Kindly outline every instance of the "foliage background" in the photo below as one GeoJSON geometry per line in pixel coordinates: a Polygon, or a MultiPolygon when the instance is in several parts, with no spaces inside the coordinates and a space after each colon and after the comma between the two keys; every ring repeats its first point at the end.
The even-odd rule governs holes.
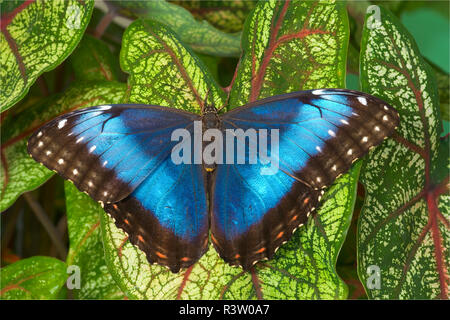
{"type": "MultiPolygon", "coordinates": [[[[377,234],[394,244],[377,253],[362,248],[370,245],[360,228],[371,221],[376,225],[385,224],[385,216],[376,218],[366,206],[359,217],[365,200],[368,207],[371,202],[362,184],[356,182],[362,164],[361,182],[370,184],[370,171],[380,169],[375,152],[365,163],[361,162],[328,192],[321,210],[323,221],[311,221],[306,231],[299,231],[273,262],[259,267],[249,275],[225,266],[209,251],[198,266],[177,277],[147,265],[142,254],[131,245],[97,205],[58,176],[36,164],[24,154],[26,139],[37,125],[69,110],[98,104],[124,102],[123,97],[133,102],[158,103],[157,90],[140,93],[138,87],[143,84],[162,85],[164,77],[176,74],[176,70],[163,70],[168,74],[148,75],[136,66],[152,60],[135,59],[132,51],[145,43],[154,43],[148,50],[161,50],[167,43],[186,65],[193,65],[186,73],[197,81],[198,88],[213,87],[215,102],[224,102],[228,92],[234,106],[253,98],[252,78],[245,73],[246,56],[241,54],[241,32],[247,41],[256,27],[251,21],[264,21],[266,13],[283,14],[283,5],[258,4],[254,1],[226,1],[202,2],[194,1],[143,1],[85,2],[80,13],[79,28],[67,28],[69,1],[64,8],[54,7],[61,19],[55,33],[39,24],[50,12],[31,1],[1,1],[2,24],[1,123],[2,161],[1,174],[1,299],[30,299],[219,298],[249,299],[326,298],[355,299],[380,298],[448,298],[449,240],[448,210],[449,54],[449,10],[447,1],[377,1],[339,2],[332,14],[342,23],[342,34],[349,30],[348,49],[321,48],[328,58],[346,57],[346,73],[329,73],[325,82],[303,83],[303,89],[329,85],[362,90],[386,98],[369,69],[376,66],[364,47],[360,55],[361,43],[369,43],[372,36],[369,29],[363,27],[368,5],[376,4],[389,11],[385,23],[388,28],[391,22],[399,32],[402,46],[410,46],[411,57],[423,55],[410,69],[426,70],[427,75],[411,79],[412,84],[424,85],[432,99],[423,107],[439,117],[431,126],[444,127],[437,137],[439,144],[436,150],[422,148],[433,159],[429,171],[432,183],[422,190],[434,194],[422,208],[419,202],[413,204],[417,218],[404,221],[393,220],[392,227],[401,222],[402,238],[396,239],[386,230],[377,234]],[[368,288],[366,266],[387,252],[403,255],[407,263],[398,265],[385,259],[379,262],[392,274],[379,291],[368,288]],[[427,233],[432,245],[423,247],[417,241],[428,224],[420,220],[429,212],[441,212],[442,217],[435,222],[440,233],[427,233]],[[68,275],[66,269],[68,265],[77,265],[90,272],[82,272],[82,289],[67,290],[64,285],[68,275]],[[16,21],[11,13],[21,9],[34,24],[36,34],[14,33],[30,21],[16,21]],[[14,49],[24,56],[23,64],[11,69],[9,62],[14,63],[14,49]],[[124,37],[125,29],[136,20],[130,27],[144,32],[140,39],[138,30],[124,37]],[[240,57],[235,85],[230,86],[240,57]],[[339,226],[329,222],[329,217],[338,217],[339,226]],[[325,222],[323,234],[317,231],[320,222],[325,222]],[[147,30],[155,31],[159,37],[152,37],[147,30]],[[44,33],[50,37],[49,42],[42,41],[44,33]],[[269,279],[274,279],[282,285],[272,285],[269,279]],[[133,273],[136,263],[144,266],[133,273]],[[304,245],[301,254],[298,248],[299,244],[304,245]],[[15,22],[19,27],[8,29],[15,22]],[[336,232],[336,239],[328,239],[336,232]],[[348,27],[343,21],[348,16],[348,27]],[[440,250],[442,257],[435,257],[440,250]]],[[[417,112],[407,119],[404,136],[416,152],[404,157],[411,158],[420,153],[421,138],[414,140],[411,128],[421,124],[417,112]]],[[[298,4],[298,15],[312,23],[316,2],[304,1],[298,4]]],[[[282,87],[277,89],[261,89],[259,98],[295,89],[282,87]]],[[[291,50],[310,50],[317,60],[317,45],[312,41],[291,50]]],[[[401,200],[383,198],[387,206],[408,206],[401,200]]],[[[196,109],[195,104],[188,99],[176,103],[180,107],[196,109]]],[[[392,171],[383,182],[394,187],[393,178],[402,176],[392,171]]],[[[406,173],[411,179],[424,174],[419,163],[418,170],[406,173]]],[[[387,153],[398,140],[389,139],[382,150],[387,153]]],[[[162,88],[175,99],[180,92],[162,88]]],[[[298,71],[294,67],[281,70],[291,75],[298,71]]],[[[281,63],[283,68],[293,63],[295,58],[281,63]]],[[[253,51],[249,41],[245,53],[253,51]]],[[[152,63],[156,65],[161,56],[156,56],[152,63]]],[[[301,69],[297,80],[307,72],[301,69]]],[[[328,13],[318,12],[318,19],[328,13]]],[[[327,30],[336,24],[323,25],[327,30]]],[[[408,107],[413,111],[415,100],[408,107]]]]}

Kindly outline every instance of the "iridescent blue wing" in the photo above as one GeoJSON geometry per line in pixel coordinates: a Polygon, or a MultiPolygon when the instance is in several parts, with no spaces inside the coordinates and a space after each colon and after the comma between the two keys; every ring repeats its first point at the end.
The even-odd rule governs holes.
{"type": "Polygon", "coordinates": [[[66,114],[53,120],[35,132],[29,139],[28,150],[34,159],[74,183],[77,188],[105,205],[105,210],[113,216],[117,225],[127,232],[131,241],[143,249],[151,262],[157,261],[175,270],[200,256],[207,247],[204,243],[208,236],[208,219],[206,207],[206,196],[203,173],[200,165],[174,165],[171,159],[171,152],[177,141],[171,141],[171,133],[177,129],[193,130],[193,121],[198,120],[199,116],[175,109],[156,106],[140,105],[114,105],[93,107],[66,114]]]}
{"type": "Polygon", "coordinates": [[[134,105],[109,105],[88,108],[69,113],[56,118],[45,125],[34,133],[28,141],[28,151],[34,159],[74,183],[78,189],[88,194],[95,200],[105,203],[116,202],[126,197],[169,155],[175,142],[171,141],[171,134],[174,129],[192,126],[192,122],[200,117],[187,112],[156,106],[134,105]]]}
{"type": "MultiPolygon", "coordinates": [[[[309,214],[315,210],[325,187],[331,185],[336,178],[347,171],[355,160],[367,153],[370,148],[380,143],[393,132],[399,121],[398,114],[394,109],[378,98],[359,92],[336,89],[325,89],[299,92],[268,98],[233,110],[221,116],[223,131],[239,128],[244,129],[267,129],[268,138],[267,153],[278,160],[278,170],[262,172],[277,162],[262,164],[260,153],[256,164],[249,164],[249,155],[248,148],[245,157],[245,164],[237,164],[237,147],[234,152],[235,164],[224,164],[217,167],[213,190],[211,222],[212,241],[221,256],[232,265],[241,265],[245,268],[249,268],[257,261],[271,258],[278,247],[289,239],[294,231],[305,222],[309,214]],[[271,152],[272,138],[271,129],[279,129],[279,143],[278,154],[271,152]]],[[[242,142],[236,138],[236,145],[242,142]]]]}

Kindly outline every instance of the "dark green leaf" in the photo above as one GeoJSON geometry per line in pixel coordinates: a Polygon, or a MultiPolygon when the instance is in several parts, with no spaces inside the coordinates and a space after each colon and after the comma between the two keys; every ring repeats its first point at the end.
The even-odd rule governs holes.
{"type": "MultiPolygon", "coordinates": [[[[371,19],[371,27],[365,26],[362,39],[361,52],[361,83],[363,90],[381,98],[397,109],[400,115],[400,124],[396,134],[371,153],[361,176],[366,189],[366,198],[358,226],[358,273],[370,298],[413,299],[448,298],[448,280],[449,252],[446,248],[450,240],[449,223],[450,196],[448,194],[448,172],[444,175],[437,176],[433,173],[438,170],[441,126],[441,120],[439,116],[439,99],[436,85],[431,69],[420,55],[418,48],[410,35],[394,16],[381,7],[379,21],[371,19]],[[374,267],[380,270],[380,285],[378,289],[374,277],[374,267]]],[[[448,166],[448,153],[444,162],[448,166]]]]}
{"type": "Polygon", "coordinates": [[[53,258],[36,256],[30,258],[24,259],[5,267],[1,269],[0,294],[1,299],[21,300],[26,299],[56,299],[67,278],[66,267],[66,263],[53,258]]]}
{"type": "Polygon", "coordinates": [[[42,73],[53,69],[61,63],[74,49],[82,36],[91,16],[94,4],[94,0],[80,1],[73,0],[61,1],[48,1],[38,0],[36,1],[5,1],[1,3],[1,11],[0,58],[0,112],[8,109],[25,96],[29,88],[42,73]]]}
{"type": "Polygon", "coordinates": [[[170,1],[182,6],[190,11],[197,19],[202,20],[202,19],[206,20],[214,26],[219,29],[226,32],[237,32],[242,30],[245,19],[249,13],[256,5],[257,1],[255,0],[238,1],[220,0],[209,1],[201,0],[182,0],[178,1],[170,1]]]}
{"type": "Polygon", "coordinates": [[[105,80],[117,80],[117,76],[116,61],[107,44],[101,40],[87,34],[86,34],[80,42],[77,48],[69,58],[70,61],[74,70],[75,76],[78,80],[83,80],[87,81],[96,80],[100,81],[105,80]]]}
{"type": "Polygon", "coordinates": [[[440,104],[440,108],[441,116],[443,120],[450,121],[450,78],[449,74],[437,66],[429,62],[433,68],[434,73],[436,77],[437,84],[439,93],[440,104]]]}
{"type": "Polygon", "coordinates": [[[115,4],[132,11],[137,17],[145,19],[151,19],[160,23],[168,27],[172,30],[187,44],[194,50],[204,54],[226,57],[235,56],[239,56],[240,50],[239,44],[240,40],[240,36],[226,33],[216,29],[205,21],[201,22],[196,21],[192,15],[185,9],[174,4],[161,0],[154,0],[152,1],[116,1],[115,4]]]}

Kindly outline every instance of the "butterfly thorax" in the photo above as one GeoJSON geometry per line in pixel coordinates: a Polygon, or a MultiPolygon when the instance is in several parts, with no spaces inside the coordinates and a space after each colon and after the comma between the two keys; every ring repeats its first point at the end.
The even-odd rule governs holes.
{"type": "MultiPolygon", "coordinates": [[[[202,122],[203,134],[206,130],[211,129],[220,129],[221,125],[221,123],[217,110],[214,106],[206,106],[204,109],[202,117],[202,122]]],[[[203,167],[207,172],[211,172],[215,170],[216,166],[216,164],[215,163],[211,164],[203,163],[203,167]]],[[[203,144],[203,149],[205,146],[205,144],[203,144]]]]}

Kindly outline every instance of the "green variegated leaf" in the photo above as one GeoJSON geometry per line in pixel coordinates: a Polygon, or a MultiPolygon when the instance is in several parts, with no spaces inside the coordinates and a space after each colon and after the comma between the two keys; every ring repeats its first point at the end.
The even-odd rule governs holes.
{"type": "Polygon", "coordinates": [[[74,265],[80,268],[80,289],[73,289],[73,297],[77,299],[123,299],[124,295],[115,283],[107,268],[104,256],[104,251],[101,237],[100,216],[103,212],[102,208],[87,195],[79,191],[72,183],[65,181],[65,188],[68,230],[70,241],[70,246],[66,264],[70,266],[74,265]]]}
{"type": "Polygon", "coordinates": [[[225,32],[237,32],[242,30],[245,19],[249,13],[256,5],[257,1],[253,0],[238,1],[222,0],[204,1],[206,0],[180,0],[170,2],[175,3],[187,9],[199,20],[206,20],[214,26],[225,32]]]}
{"type": "MultiPolygon", "coordinates": [[[[176,274],[159,265],[149,265],[143,252],[128,241],[127,235],[116,227],[113,221],[106,213],[102,215],[102,227],[107,263],[111,273],[127,296],[137,299],[301,299],[346,298],[348,289],[335,270],[336,260],[350,223],[355,197],[360,165],[358,163],[351,172],[337,180],[325,195],[322,206],[317,215],[309,221],[308,226],[297,231],[291,240],[278,251],[275,258],[270,261],[257,264],[251,272],[244,272],[241,268],[231,267],[223,261],[212,247],[199,261],[191,267],[176,274]]],[[[344,7],[336,2],[265,2],[260,3],[243,30],[258,37],[252,43],[257,46],[249,52],[244,52],[232,91],[235,105],[249,102],[248,71],[248,60],[252,57],[251,52],[259,52],[260,58],[266,65],[265,69],[260,68],[263,91],[259,90],[255,97],[261,98],[291,90],[307,89],[319,84],[324,87],[343,86],[345,75],[346,46],[348,37],[347,18],[344,7]],[[278,39],[284,37],[281,53],[274,47],[268,51],[264,50],[269,39],[278,39]],[[278,68],[280,56],[287,66],[283,71],[294,74],[288,79],[281,79],[278,68]],[[258,21],[263,29],[255,31],[253,21],[258,21]],[[320,64],[316,64],[310,53],[314,51],[320,64]],[[298,52],[307,55],[305,60],[298,60],[298,52]],[[307,34],[311,27],[316,30],[311,38],[307,34]],[[326,48],[332,48],[326,51],[327,59],[319,53],[326,48]],[[297,70],[305,70],[307,77],[297,70]]],[[[122,68],[129,73],[128,99],[132,102],[162,104],[197,112],[206,96],[213,97],[216,106],[223,104],[224,96],[198,59],[179,43],[177,37],[159,24],[147,21],[136,21],[126,30],[121,55],[122,68]],[[184,88],[181,92],[175,88],[184,88]]],[[[252,46],[246,42],[250,38],[245,35],[242,45],[247,50],[252,46]]]]}
{"type": "Polygon", "coordinates": [[[361,49],[361,82],[363,90],[381,98],[397,109],[400,115],[400,124],[395,135],[371,153],[361,176],[366,189],[366,198],[358,226],[358,273],[370,298],[397,299],[421,299],[448,298],[449,243],[450,239],[449,223],[448,166],[448,153],[439,153],[441,125],[439,113],[439,99],[436,85],[431,69],[421,56],[414,40],[394,16],[381,7],[380,18],[364,28],[361,49]],[[374,270],[379,270],[378,277],[374,270]]]}
{"type": "Polygon", "coordinates": [[[216,56],[229,57],[238,56],[240,51],[239,42],[240,44],[240,36],[226,33],[216,29],[205,21],[201,22],[196,21],[192,15],[185,9],[174,4],[161,0],[154,0],[150,1],[114,1],[114,4],[126,9],[132,12],[136,16],[143,19],[150,19],[158,22],[168,27],[176,33],[182,40],[196,51],[202,53],[216,56]]]}
{"type": "Polygon", "coordinates": [[[2,120],[1,129],[0,204],[0,211],[7,209],[23,193],[34,189],[47,181],[54,173],[33,160],[27,153],[27,139],[32,133],[46,122],[59,115],[79,108],[108,103],[118,103],[122,98],[125,92],[125,85],[120,83],[104,81],[105,82],[88,82],[75,84],[64,93],[34,104],[15,115],[9,115],[2,120]]]}
{"type": "Polygon", "coordinates": [[[230,97],[229,107],[234,107],[272,95],[307,89],[345,87],[345,76],[346,54],[348,42],[348,22],[344,7],[342,3],[310,1],[303,2],[289,1],[278,2],[266,1],[256,7],[253,13],[247,18],[242,37],[242,43],[243,53],[230,97]]]}
{"type": "Polygon", "coordinates": [[[116,60],[105,42],[90,35],[86,34],[80,42],[77,48],[70,57],[69,59],[72,65],[75,75],[78,80],[92,81],[96,80],[100,81],[105,80],[117,80],[116,60]]]}
{"type": "Polygon", "coordinates": [[[149,20],[138,20],[128,27],[124,35],[121,53],[121,68],[129,74],[126,102],[154,104],[187,110],[198,114],[208,94],[208,103],[213,103],[217,106],[222,106],[225,102],[225,94],[218,86],[199,58],[192,54],[190,50],[182,45],[178,37],[168,29],[160,24],[149,20]]]}
{"type": "Polygon", "coordinates": [[[6,300],[43,299],[56,299],[67,278],[66,267],[65,263],[54,258],[46,257],[37,256],[21,260],[5,267],[0,270],[0,299],[6,300]]]}
{"type": "Polygon", "coordinates": [[[0,58],[0,111],[4,111],[24,97],[30,87],[42,73],[53,69],[61,63],[73,50],[81,38],[91,16],[94,4],[93,0],[80,1],[72,0],[57,0],[51,1],[37,0],[35,1],[2,1],[1,6],[1,11],[0,58]]]}

